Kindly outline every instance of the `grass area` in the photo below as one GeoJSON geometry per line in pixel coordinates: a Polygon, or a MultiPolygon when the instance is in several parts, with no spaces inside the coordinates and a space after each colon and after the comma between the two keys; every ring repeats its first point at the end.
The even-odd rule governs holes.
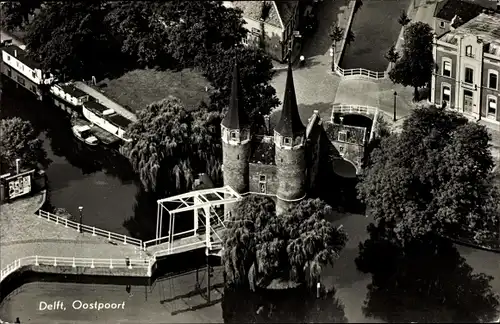
{"type": "Polygon", "coordinates": [[[98,85],[102,93],[129,110],[133,112],[137,112],[153,102],[161,100],[171,95],[180,99],[186,106],[189,110],[197,108],[202,101],[208,103],[211,89],[209,82],[201,73],[190,69],[186,69],[178,72],[168,71],[160,71],[151,69],[130,71],[119,78],[110,80],[106,79],[100,82],[98,85]]]}

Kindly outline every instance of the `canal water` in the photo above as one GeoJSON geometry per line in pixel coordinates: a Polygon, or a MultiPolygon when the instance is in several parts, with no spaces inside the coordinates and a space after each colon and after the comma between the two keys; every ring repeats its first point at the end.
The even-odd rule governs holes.
{"type": "Polygon", "coordinates": [[[388,65],[388,61],[383,57],[391,46],[397,42],[401,28],[398,19],[402,11],[406,11],[411,3],[411,0],[362,0],[362,4],[354,15],[351,26],[351,30],[355,36],[355,40],[351,44],[346,46],[343,55],[339,64],[343,69],[362,68],[379,72],[385,71],[388,65]]]}
{"type": "Polygon", "coordinates": [[[131,235],[144,239],[154,238],[156,222],[156,196],[141,191],[141,186],[128,161],[115,150],[101,147],[90,147],[76,139],[72,133],[70,124],[66,114],[51,104],[38,101],[30,93],[23,89],[14,87],[13,82],[4,81],[0,102],[1,108],[0,113],[2,118],[9,117],[19,117],[24,120],[30,121],[42,140],[48,156],[52,161],[46,171],[49,183],[49,202],[44,208],[50,208],[54,207],[63,208],[78,218],[78,207],[83,206],[83,223],[88,225],[123,234],[131,235]]]}

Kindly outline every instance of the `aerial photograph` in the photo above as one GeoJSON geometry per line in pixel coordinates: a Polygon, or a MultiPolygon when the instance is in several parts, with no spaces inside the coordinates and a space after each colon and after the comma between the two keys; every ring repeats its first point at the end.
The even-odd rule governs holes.
{"type": "Polygon", "coordinates": [[[0,324],[183,323],[500,323],[500,30],[500,0],[299,0],[253,1],[170,0],[156,1],[82,1],[0,1],[0,324]]]}

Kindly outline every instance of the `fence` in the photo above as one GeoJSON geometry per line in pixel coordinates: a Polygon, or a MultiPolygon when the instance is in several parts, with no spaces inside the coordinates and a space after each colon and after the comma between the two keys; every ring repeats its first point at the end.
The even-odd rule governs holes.
{"type": "Polygon", "coordinates": [[[66,218],[40,210],[38,211],[38,217],[51,221],[82,232],[90,233],[94,236],[100,236],[106,238],[110,241],[116,241],[121,242],[124,244],[129,244],[143,248],[143,244],[142,240],[124,235],[111,232],[98,228],[82,224],[69,220],[66,218]]]}
{"type": "Polygon", "coordinates": [[[332,110],[331,121],[333,122],[335,113],[349,113],[364,114],[375,115],[380,110],[376,107],[361,105],[333,105],[332,110]]]}
{"type": "Polygon", "coordinates": [[[339,66],[335,64],[335,69],[336,73],[343,77],[348,76],[365,76],[376,80],[383,79],[387,76],[385,72],[377,72],[361,68],[347,69],[343,69],[339,66]]]}
{"type": "Polygon", "coordinates": [[[139,268],[148,269],[148,276],[151,276],[151,268],[154,262],[154,259],[127,259],[123,258],[117,259],[102,259],[86,258],[64,257],[34,256],[30,256],[28,257],[20,258],[11,263],[1,270],[0,275],[0,282],[4,280],[9,275],[24,266],[32,265],[37,266],[43,265],[56,267],[59,266],[84,267],[95,268],[107,268],[111,269],[116,268],[129,268],[127,269],[139,268]]]}

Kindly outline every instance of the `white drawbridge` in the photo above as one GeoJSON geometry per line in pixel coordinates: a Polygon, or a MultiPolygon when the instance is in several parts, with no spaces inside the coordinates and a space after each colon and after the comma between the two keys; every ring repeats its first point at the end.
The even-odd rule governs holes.
{"type": "MultiPolygon", "coordinates": [[[[161,257],[193,250],[206,247],[208,251],[219,250],[222,248],[222,235],[224,231],[227,213],[225,213],[225,206],[232,204],[242,199],[241,195],[229,186],[220,188],[216,188],[194,191],[158,200],[156,232],[156,239],[144,242],[144,248],[156,257],[161,257]],[[175,231],[175,222],[178,217],[192,217],[192,228],[178,232],[175,231]],[[166,236],[162,236],[163,223],[165,212],[167,212],[168,230],[166,236]]],[[[180,223],[185,225],[186,221],[180,223]]]]}

